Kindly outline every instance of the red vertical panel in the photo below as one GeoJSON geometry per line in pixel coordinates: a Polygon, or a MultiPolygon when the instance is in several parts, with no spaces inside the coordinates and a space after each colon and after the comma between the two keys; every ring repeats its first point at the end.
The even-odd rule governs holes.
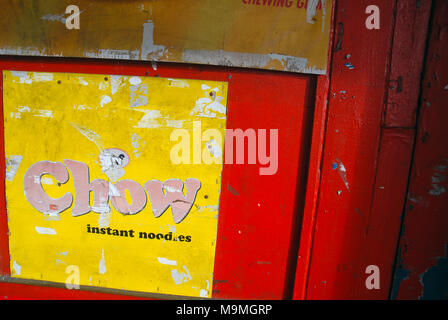
{"type": "Polygon", "coordinates": [[[308,172],[307,189],[302,224],[300,232],[300,244],[297,262],[295,278],[293,299],[305,299],[307,280],[312,249],[313,237],[315,231],[316,215],[319,192],[319,188],[321,180],[321,172],[320,168],[322,159],[323,149],[323,144],[325,136],[326,120],[328,99],[329,79],[327,76],[319,76],[317,86],[317,96],[315,108],[313,133],[308,172]]]}
{"type": "Polygon", "coordinates": [[[307,82],[297,75],[278,74],[267,77],[257,73],[245,73],[232,77],[229,92],[227,128],[254,128],[279,129],[279,163],[278,172],[271,176],[259,176],[259,166],[243,165],[224,165],[223,175],[214,276],[214,297],[220,298],[269,299],[282,299],[287,291],[290,269],[291,255],[296,259],[294,252],[291,248],[291,233],[296,231],[295,224],[300,213],[297,209],[297,197],[303,197],[306,162],[308,153],[307,142],[312,124],[312,82],[307,82]]]}
{"type": "MultiPolygon", "coordinates": [[[[326,125],[328,113],[328,103],[330,84],[330,78],[332,55],[332,51],[330,48],[328,54],[328,66],[326,75],[319,76],[317,80],[315,109],[314,113],[312,135],[305,201],[303,212],[302,224],[299,232],[300,238],[300,242],[295,273],[293,299],[300,300],[305,299],[306,295],[306,289],[310,263],[315,229],[318,199],[321,180],[321,170],[322,160],[326,130],[326,125]]],[[[329,44],[329,48],[333,46],[334,28],[334,14],[336,6],[336,0],[333,0],[331,18],[332,16],[329,44]]]]}
{"type": "Polygon", "coordinates": [[[394,21],[394,1],[375,1],[381,12],[381,30],[366,30],[365,25],[365,8],[373,3],[369,1],[355,1],[342,0],[337,3],[336,14],[336,35],[332,65],[329,109],[319,201],[307,293],[307,299],[358,299],[364,297],[357,289],[360,281],[364,282],[363,275],[366,267],[363,262],[364,254],[369,239],[366,230],[369,224],[372,201],[372,192],[375,187],[375,178],[381,131],[381,118],[384,105],[394,21]]]}
{"type": "MultiPolygon", "coordinates": [[[[6,210],[5,187],[5,169],[0,175],[0,275],[6,275],[10,274],[9,256],[7,219],[6,210]]],[[[1,73],[0,74],[0,140],[0,154],[1,152],[0,161],[0,168],[5,168],[4,141],[4,132],[3,109],[3,77],[1,73]]]]}
{"type": "Polygon", "coordinates": [[[406,129],[384,128],[382,132],[374,189],[372,193],[372,206],[369,215],[362,215],[361,211],[356,211],[364,221],[365,229],[365,242],[359,256],[359,271],[353,273],[357,280],[356,294],[359,299],[388,299],[390,289],[395,257],[399,235],[402,213],[405,202],[410,167],[414,142],[414,129],[406,129]],[[365,281],[369,274],[365,274],[365,268],[370,265],[379,266],[379,289],[366,289],[365,281]]]}
{"type": "Polygon", "coordinates": [[[399,233],[402,210],[404,205],[414,140],[416,110],[420,77],[431,3],[407,0],[380,1],[374,4],[380,9],[380,30],[368,30],[365,26],[365,9],[372,4],[367,1],[338,1],[336,12],[336,33],[334,42],[328,117],[322,172],[311,264],[306,297],[310,299],[388,299],[395,254],[399,233]],[[378,266],[380,271],[380,288],[370,290],[365,286],[366,268],[370,265],[378,266]]]}
{"type": "Polygon", "coordinates": [[[435,0],[434,4],[430,38],[427,57],[418,125],[417,139],[408,198],[403,225],[397,268],[395,272],[394,287],[391,298],[406,299],[448,299],[448,175],[448,127],[446,123],[448,116],[448,4],[445,0],[435,0]]]}
{"type": "Polygon", "coordinates": [[[397,0],[397,13],[392,52],[392,61],[389,86],[388,100],[384,124],[389,127],[415,127],[416,123],[418,100],[420,92],[420,83],[424,59],[424,55],[428,30],[428,24],[431,7],[431,1],[423,1],[397,0]]]}

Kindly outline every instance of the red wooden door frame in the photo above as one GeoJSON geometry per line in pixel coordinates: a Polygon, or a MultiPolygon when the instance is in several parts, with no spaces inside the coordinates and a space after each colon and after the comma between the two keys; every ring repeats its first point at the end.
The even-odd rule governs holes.
{"type": "Polygon", "coordinates": [[[316,106],[309,176],[296,273],[294,299],[385,299],[389,298],[394,261],[405,199],[416,128],[416,114],[431,5],[431,1],[393,0],[379,0],[374,3],[380,10],[380,30],[368,30],[365,26],[365,9],[373,2],[364,0],[357,1],[339,0],[334,5],[333,22],[334,27],[328,75],[318,78],[318,97],[316,106]],[[365,282],[368,275],[364,272],[368,265],[377,265],[380,271],[380,289],[366,289],[365,282]]]}
{"type": "Polygon", "coordinates": [[[433,9],[431,25],[425,64],[425,72],[422,84],[422,92],[419,109],[418,128],[416,135],[416,142],[407,201],[402,226],[402,234],[397,259],[397,265],[394,277],[394,284],[391,297],[399,299],[448,299],[448,258],[448,214],[448,186],[447,182],[448,162],[448,129],[446,122],[448,115],[448,2],[441,0],[435,0],[433,9]]]}

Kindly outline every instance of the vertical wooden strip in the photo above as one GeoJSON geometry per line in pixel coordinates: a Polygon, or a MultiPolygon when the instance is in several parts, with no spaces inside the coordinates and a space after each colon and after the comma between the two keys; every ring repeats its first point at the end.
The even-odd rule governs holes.
{"type": "Polygon", "coordinates": [[[6,169],[5,162],[4,141],[3,98],[3,75],[0,71],[0,121],[1,119],[0,128],[0,148],[1,152],[0,159],[0,168],[2,168],[0,175],[0,275],[10,275],[10,265],[9,263],[10,259],[8,241],[8,234],[7,213],[6,209],[5,188],[5,175],[6,169]]]}
{"type": "Polygon", "coordinates": [[[448,188],[448,146],[447,142],[448,128],[446,122],[448,118],[448,50],[448,2],[443,0],[434,0],[433,18],[429,43],[418,124],[417,138],[413,163],[411,179],[402,230],[402,234],[394,278],[394,285],[390,298],[407,299],[448,299],[448,188]]]}
{"type": "Polygon", "coordinates": [[[381,23],[380,30],[368,30],[365,26],[366,15],[365,10],[371,3],[367,1],[346,1],[342,0],[338,2],[336,21],[339,31],[339,45],[333,56],[330,93],[329,114],[326,135],[321,185],[318,205],[316,226],[307,292],[307,299],[358,299],[363,297],[356,289],[363,278],[365,267],[362,260],[368,239],[365,231],[369,223],[368,219],[372,202],[372,193],[374,189],[378,152],[381,140],[381,119],[384,105],[394,21],[394,9],[395,1],[377,1],[376,5],[381,9],[381,23]]]}
{"type": "Polygon", "coordinates": [[[392,52],[392,61],[387,105],[384,125],[388,127],[415,127],[416,123],[418,100],[420,91],[420,87],[428,29],[428,25],[431,7],[431,1],[397,0],[397,13],[392,52]]]}

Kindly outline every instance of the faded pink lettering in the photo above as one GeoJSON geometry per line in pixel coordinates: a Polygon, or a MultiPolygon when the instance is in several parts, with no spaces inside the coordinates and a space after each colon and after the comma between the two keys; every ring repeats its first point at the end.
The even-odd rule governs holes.
{"type": "Polygon", "coordinates": [[[108,203],[109,201],[109,185],[107,181],[102,179],[96,179],[89,183],[89,169],[86,163],[66,159],[64,162],[72,174],[75,187],[75,201],[74,206],[71,212],[73,216],[79,216],[90,212],[91,211],[99,213],[111,211],[108,203]],[[90,205],[90,192],[94,192],[94,202],[92,208],[90,205]]]}
{"type": "Polygon", "coordinates": [[[67,182],[69,178],[67,170],[61,162],[39,161],[30,167],[25,174],[23,182],[24,192],[26,198],[33,207],[40,212],[48,214],[57,214],[65,210],[71,206],[74,197],[68,192],[60,198],[54,199],[48,196],[42,188],[41,178],[44,174],[48,174],[54,177],[59,183],[63,184],[67,182]]]}
{"type": "Polygon", "coordinates": [[[143,210],[146,205],[147,200],[145,190],[137,183],[133,181],[128,179],[123,179],[114,184],[120,195],[118,196],[111,196],[111,200],[112,204],[117,211],[123,214],[128,214],[130,215],[135,214],[143,210]],[[128,190],[132,199],[132,203],[128,204],[125,194],[125,190],[128,190]]]}
{"type": "Polygon", "coordinates": [[[179,223],[187,216],[195,200],[197,193],[201,186],[199,179],[191,178],[185,180],[186,196],[184,195],[183,190],[184,183],[179,179],[169,179],[163,183],[157,180],[153,180],[149,181],[145,184],[145,188],[148,192],[154,216],[159,217],[171,206],[174,223],[179,223]]]}

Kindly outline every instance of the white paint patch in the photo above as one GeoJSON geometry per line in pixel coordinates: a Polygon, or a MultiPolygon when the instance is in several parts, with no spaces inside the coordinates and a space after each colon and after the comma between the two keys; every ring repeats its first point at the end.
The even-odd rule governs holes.
{"type": "MultiPolygon", "coordinates": [[[[41,56],[46,54],[47,53],[42,50],[42,51],[35,47],[20,47],[16,46],[12,47],[0,48],[0,54],[7,55],[19,55],[24,56],[22,55],[31,56],[41,56]]],[[[55,54],[55,56],[62,56],[62,54],[55,54]]]]}
{"type": "Polygon", "coordinates": [[[129,83],[133,85],[137,85],[141,83],[142,81],[140,77],[136,76],[133,76],[129,78],[129,83]]]}
{"type": "Polygon", "coordinates": [[[59,259],[56,259],[56,265],[62,264],[66,265],[67,264],[63,261],[59,259]]]}
{"type": "Polygon", "coordinates": [[[203,212],[205,210],[214,211],[218,211],[219,209],[219,205],[214,205],[200,206],[196,205],[197,211],[198,212],[203,212]]]}
{"type": "MultiPolygon", "coordinates": [[[[23,71],[11,71],[11,74],[16,77],[19,77],[19,82],[22,83],[31,84],[32,82],[32,80],[27,72],[23,71]]],[[[14,81],[15,83],[15,80],[14,81]]]]}
{"type": "Polygon", "coordinates": [[[140,120],[135,127],[140,128],[156,128],[160,127],[160,126],[159,122],[155,119],[161,118],[161,114],[159,110],[148,110],[150,111],[146,111],[146,113],[140,120]]]}
{"type": "Polygon", "coordinates": [[[174,79],[168,79],[169,81],[168,86],[172,87],[185,88],[190,86],[186,80],[174,79]]]}
{"type": "Polygon", "coordinates": [[[110,103],[112,100],[112,98],[107,95],[103,95],[101,98],[101,102],[100,103],[102,108],[105,104],[106,104],[110,103]]]}
{"type": "Polygon", "coordinates": [[[60,219],[60,215],[58,213],[52,212],[44,212],[44,219],[47,221],[59,221],[60,219]]]}
{"type": "Polygon", "coordinates": [[[76,129],[89,140],[96,144],[99,149],[102,150],[104,149],[101,136],[100,136],[96,133],[86,127],[83,126],[75,123],[69,123],[76,129]]]}
{"type": "Polygon", "coordinates": [[[82,110],[91,109],[91,108],[85,105],[81,105],[77,106],[75,104],[74,109],[78,110],[82,110]]]}
{"type": "MultiPolygon", "coordinates": [[[[100,228],[105,228],[109,227],[111,216],[111,210],[109,206],[108,207],[108,211],[102,212],[100,213],[98,221],[98,224],[100,228]]],[[[94,211],[97,212],[99,211],[94,211]]]]}
{"type": "Polygon", "coordinates": [[[169,231],[173,233],[177,232],[176,231],[176,227],[173,225],[168,225],[169,227],[169,231]]]}
{"type": "Polygon", "coordinates": [[[219,158],[222,157],[222,147],[213,139],[212,139],[204,144],[206,145],[206,146],[208,150],[215,158],[219,158]]]}
{"type": "Polygon", "coordinates": [[[53,116],[53,111],[51,110],[36,110],[34,114],[32,115],[34,116],[41,117],[52,118],[53,116]]]}
{"type": "Polygon", "coordinates": [[[190,113],[192,115],[203,117],[216,118],[224,119],[226,112],[226,107],[219,102],[224,98],[222,96],[218,96],[213,100],[208,97],[203,98],[199,98],[196,102],[194,107],[190,113]]]}
{"type": "Polygon", "coordinates": [[[14,181],[13,180],[18,170],[23,159],[23,156],[19,155],[12,155],[6,157],[6,172],[5,177],[6,175],[6,180],[10,181],[14,181]]]}
{"type": "Polygon", "coordinates": [[[113,59],[134,60],[139,60],[139,50],[129,51],[131,50],[126,50],[106,49],[101,49],[95,52],[89,51],[85,52],[86,57],[100,58],[105,59],[113,59]]]}
{"type": "Polygon", "coordinates": [[[201,85],[202,90],[204,90],[205,91],[210,89],[210,87],[208,85],[204,84],[201,85]]]}
{"type": "MultiPolygon", "coordinates": [[[[104,204],[100,206],[93,206],[91,207],[93,212],[100,213],[100,219],[104,222],[102,223],[106,222],[101,219],[102,218],[101,214],[107,214],[111,212],[110,206],[108,204],[104,204]]],[[[107,220],[107,217],[103,217],[106,218],[107,220]]]]}
{"type": "Polygon", "coordinates": [[[348,191],[349,190],[350,192],[349,184],[347,178],[347,171],[343,163],[338,159],[336,161],[338,164],[338,172],[345,185],[348,191]]]}
{"type": "Polygon", "coordinates": [[[40,181],[40,183],[47,185],[52,185],[53,183],[53,179],[49,177],[42,177],[40,181]]]}
{"type": "Polygon", "coordinates": [[[183,126],[183,124],[184,120],[166,120],[166,125],[167,127],[178,128],[182,128],[183,126]]]}
{"type": "Polygon", "coordinates": [[[313,20],[316,14],[316,9],[319,2],[319,0],[308,0],[308,3],[306,15],[307,19],[307,23],[314,24],[314,20],[313,20]]]}
{"type": "Polygon", "coordinates": [[[104,255],[104,249],[102,249],[102,257],[99,264],[99,273],[101,274],[105,274],[107,272],[106,263],[104,255]]]}
{"type": "Polygon", "coordinates": [[[142,150],[146,144],[146,143],[140,136],[135,133],[133,133],[131,137],[131,144],[133,148],[133,153],[136,158],[139,158],[140,154],[141,154],[142,150]]]}
{"type": "Polygon", "coordinates": [[[83,79],[85,78],[79,77],[79,83],[84,86],[88,86],[88,82],[83,79]]]}
{"type": "Polygon", "coordinates": [[[165,51],[165,46],[161,45],[154,45],[154,23],[150,20],[143,24],[143,35],[141,49],[141,60],[158,60],[164,55],[165,51]]]}
{"type": "Polygon", "coordinates": [[[105,170],[103,166],[103,171],[108,177],[112,182],[116,182],[119,179],[125,174],[125,170],[122,168],[118,168],[106,169],[105,170]]]}
{"type": "Polygon", "coordinates": [[[13,261],[13,269],[16,274],[19,275],[21,274],[21,266],[15,261],[13,261]]]}
{"type": "Polygon", "coordinates": [[[111,94],[114,95],[120,88],[124,86],[124,84],[122,76],[115,75],[111,75],[110,77],[111,87],[111,94]]]}
{"type": "Polygon", "coordinates": [[[177,265],[177,261],[167,259],[167,258],[160,257],[156,258],[158,259],[159,263],[167,265],[171,265],[173,266],[177,265]]]}
{"type": "Polygon", "coordinates": [[[163,185],[163,189],[168,192],[182,192],[182,190],[181,189],[177,189],[173,187],[165,185],[163,185]]]}
{"type": "Polygon", "coordinates": [[[57,234],[55,230],[51,228],[41,227],[35,226],[35,229],[37,233],[42,234],[55,235],[57,234]]]}
{"type": "Polygon", "coordinates": [[[210,288],[210,283],[207,279],[206,281],[207,285],[206,284],[206,289],[201,289],[200,292],[200,297],[208,297],[208,293],[210,288]]]}
{"type": "Polygon", "coordinates": [[[188,281],[192,279],[192,278],[185,265],[183,267],[186,272],[186,273],[183,272],[179,273],[179,271],[175,269],[171,270],[171,274],[173,279],[177,286],[178,285],[188,281]]]}
{"type": "Polygon", "coordinates": [[[115,187],[115,185],[110,182],[109,183],[109,196],[120,196],[120,194],[119,190],[115,187]]]}
{"type": "Polygon", "coordinates": [[[41,82],[52,81],[53,79],[53,75],[54,74],[50,73],[34,72],[33,75],[34,80],[37,82],[41,82]]]}
{"type": "Polygon", "coordinates": [[[158,70],[157,69],[157,63],[154,61],[152,61],[151,64],[154,71],[158,70]]]}
{"type": "Polygon", "coordinates": [[[64,24],[66,23],[66,17],[65,19],[64,14],[48,14],[40,17],[41,20],[50,21],[56,21],[60,22],[64,24]]]}
{"type": "Polygon", "coordinates": [[[284,66],[284,70],[288,71],[305,73],[322,74],[326,73],[326,69],[318,69],[313,66],[308,66],[308,59],[304,58],[271,53],[270,55],[235,52],[232,52],[220,50],[213,51],[209,50],[197,50],[185,49],[181,58],[183,62],[230,66],[236,66],[250,68],[266,68],[269,63],[273,60],[279,60],[284,66]]]}
{"type": "Polygon", "coordinates": [[[438,165],[433,168],[435,172],[433,174],[431,177],[431,188],[428,192],[430,195],[435,196],[439,196],[444,193],[446,192],[446,188],[442,185],[446,180],[446,176],[445,172],[448,166],[444,165],[438,165]]]}
{"type": "Polygon", "coordinates": [[[18,112],[22,113],[25,112],[29,112],[31,111],[29,107],[27,106],[19,106],[18,108],[18,112]]]}
{"type": "Polygon", "coordinates": [[[325,0],[322,0],[322,26],[321,31],[322,33],[325,32],[325,28],[326,14],[326,5],[325,0]]]}

